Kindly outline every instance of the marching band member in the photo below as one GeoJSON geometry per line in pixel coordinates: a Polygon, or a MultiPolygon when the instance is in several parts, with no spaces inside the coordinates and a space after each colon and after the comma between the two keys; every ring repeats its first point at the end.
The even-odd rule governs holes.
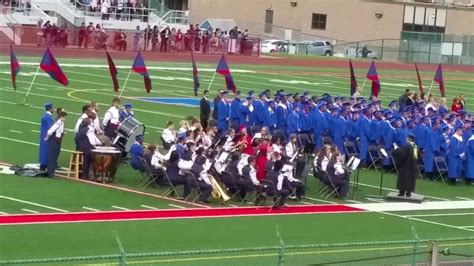
{"type": "Polygon", "coordinates": [[[202,138],[202,144],[205,149],[209,149],[212,145],[214,142],[214,140],[215,134],[213,129],[209,127],[209,128],[206,129],[205,132],[204,136],[202,138]]]}
{"type": "Polygon", "coordinates": [[[293,199],[300,200],[304,198],[305,194],[305,185],[299,180],[293,177],[293,166],[288,162],[287,158],[283,158],[282,161],[284,164],[283,168],[282,168],[281,172],[284,176],[286,181],[283,185],[288,188],[290,191],[295,190],[295,196],[291,197],[293,199]]]}
{"type": "Polygon", "coordinates": [[[61,148],[61,144],[64,133],[64,122],[67,115],[67,112],[61,112],[59,115],[57,120],[47,132],[46,136],[44,140],[48,142],[48,158],[47,165],[48,177],[52,178],[55,176],[55,172],[58,166],[58,160],[61,148]]]}
{"type": "MultiPolygon", "coordinates": [[[[298,147],[297,140],[298,142],[297,135],[295,134],[291,134],[290,136],[290,140],[285,146],[286,157],[293,158],[298,151],[298,147]]],[[[292,159],[291,161],[293,161],[292,159]]]]}
{"type": "Polygon", "coordinates": [[[189,123],[185,120],[181,120],[180,123],[180,127],[177,134],[180,135],[185,134],[189,129],[189,123]]]}
{"type": "Polygon", "coordinates": [[[117,134],[116,131],[119,126],[119,111],[120,99],[116,97],[113,100],[112,106],[107,110],[104,116],[104,118],[102,122],[104,127],[104,134],[112,140],[114,140],[117,134]]]}
{"type": "Polygon", "coordinates": [[[40,135],[39,156],[40,170],[44,172],[47,168],[48,160],[48,143],[45,139],[47,132],[51,127],[54,123],[53,115],[54,111],[54,108],[52,103],[46,103],[45,106],[46,113],[41,117],[40,135]]]}
{"type": "Polygon", "coordinates": [[[97,146],[102,144],[95,134],[95,131],[93,125],[93,120],[89,118],[85,118],[82,122],[78,132],[75,136],[76,150],[83,152],[83,169],[82,174],[83,172],[82,179],[89,179],[89,175],[92,158],[92,150],[97,146]]]}
{"type": "MultiPolygon", "coordinates": [[[[177,151],[172,151],[170,150],[169,160],[166,161],[165,166],[165,171],[167,176],[169,180],[172,184],[174,186],[183,185],[183,191],[182,198],[186,198],[190,193],[190,190],[186,177],[180,174],[180,170],[179,163],[181,161],[179,155],[177,151]]],[[[192,164],[189,168],[190,170],[191,168],[192,164]]]]}
{"type": "Polygon", "coordinates": [[[133,169],[143,172],[145,171],[145,167],[142,162],[141,159],[142,159],[144,155],[144,151],[143,144],[144,139],[143,135],[139,135],[138,137],[137,135],[134,143],[131,147],[129,152],[131,157],[130,165],[131,165],[133,169]]]}
{"type": "Polygon", "coordinates": [[[129,117],[134,117],[134,113],[132,109],[133,108],[132,104],[128,103],[125,103],[124,108],[120,113],[119,116],[119,122],[123,122],[125,120],[129,117]]]}
{"type": "Polygon", "coordinates": [[[260,145],[259,147],[259,151],[256,157],[257,178],[258,180],[262,180],[265,179],[266,175],[266,165],[268,161],[268,147],[263,145],[260,145]]]}
{"type": "Polygon", "coordinates": [[[171,121],[167,121],[166,123],[166,127],[163,131],[161,137],[163,141],[164,149],[169,150],[171,146],[175,144],[176,142],[176,133],[174,129],[174,123],[171,121]]]}
{"type": "Polygon", "coordinates": [[[82,108],[82,113],[78,119],[74,128],[74,133],[77,134],[79,130],[79,128],[83,120],[88,117],[88,112],[91,112],[92,110],[91,106],[89,105],[84,105],[82,108]]]}
{"type": "Polygon", "coordinates": [[[93,101],[92,100],[90,104],[91,110],[95,115],[95,119],[93,121],[93,126],[96,132],[96,134],[100,134],[99,135],[103,134],[103,132],[100,124],[98,112],[99,112],[99,106],[97,102],[93,101]]]}
{"type": "Polygon", "coordinates": [[[225,134],[225,142],[223,146],[223,150],[228,151],[230,151],[234,149],[234,144],[233,140],[235,136],[235,132],[234,129],[228,129],[226,133],[225,134]]]}
{"type": "Polygon", "coordinates": [[[150,144],[147,148],[143,157],[152,173],[153,176],[158,178],[158,180],[162,180],[163,175],[164,176],[166,168],[165,168],[163,163],[167,160],[169,159],[169,154],[167,158],[163,155],[156,149],[156,145],[152,144],[150,144]]]}

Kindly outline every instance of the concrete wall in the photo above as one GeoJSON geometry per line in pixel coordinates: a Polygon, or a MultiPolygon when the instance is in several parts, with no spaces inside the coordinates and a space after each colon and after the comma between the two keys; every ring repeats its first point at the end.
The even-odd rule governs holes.
{"type": "MultiPolygon", "coordinates": [[[[332,40],[347,41],[354,41],[376,39],[399,39],[402,28],[404,4],[368,2],[361,0],[191,0],[189,4],[192,24],[199,23],[208,18],[221,18],[234,19],[241,29],[248,28],[251,33],[268,37],[284,38],[284,28],[296,29],[293,35],[295,40],[314,39],[320,37],[332,40]],[[313,13],[327,14],[326,30],[311,29],[311,21],[313,13]],[[264,27],[265,13],[268,8],[274,11],[273,26],[273,34],[264,34],[264,27]],[[289,2],[296,2],[298,6],[292,7],[289,2]],[[374,14],[382,14],[382,18],[377,18],[374,14]]],[[[464,33],[473,34],[474,12],[463,9],[449,9],[447,16],[446,34],[455,33],[460,34],[464,33]]]]}

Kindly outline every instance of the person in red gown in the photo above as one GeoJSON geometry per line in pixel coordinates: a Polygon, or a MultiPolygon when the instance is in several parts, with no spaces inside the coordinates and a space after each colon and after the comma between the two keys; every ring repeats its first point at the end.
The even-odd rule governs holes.
{"type": "Polygon", "coordinates": [[[247,135],[247,130],[245,126],[241,126],[240,129],[240,134],[242,135],[239,142],[240,150],[241,148],[242,153],[249,155],[255,155],[255,151],[253,146],[252,148],[252,138],[248,133],[247,135]]]}
{"type": "Polygon", "coordinates": [[[451,111],[457,114],[462,110],[462,104],[461,106],[460,101],[458,97],[455,97],[453,100],[452,106],[451,107],[451,111]]]}
{"type": "Polygon", "coordinates": [[[267,145],[261,145],[260,144],[258,153],[256,157],[256,167],[257,173],[256,173],[258,181],[259,180],[264,180],[266,177],[266,170],[265,168],[268,161],[267,151],[268,147],[267,145]]]}

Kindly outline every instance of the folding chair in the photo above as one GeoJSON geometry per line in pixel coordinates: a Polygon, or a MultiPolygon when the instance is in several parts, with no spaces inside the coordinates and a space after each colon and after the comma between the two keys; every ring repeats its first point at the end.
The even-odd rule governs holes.
{"type": "Polygon", "coordinates": [[[149,185],[150,185],[152,181],[154,181],[153,175],[150,168],[149,169],[147,161],[143,158],[143,157],[139,157],[139,161],[142,166],[143,170],[144,171],[138,171],[139,173],[140,178],[137,184],[137,186],[142,187],[140,188],[145,188],[149,185]]]}
{"type": "Polygon", "coordinates": [[[323,198],[328,192],[329,194],[329,187],[327,183],[324,180],[328,179],[327,172],[323,171],[320,167],[316,166],[317,167],[313,168],[313,176],[316,177],[319,183],[319,187],[317,187],[316,192],[320,194],[323,198]]]}
{"type": "Polygon", "coordinates": [[[273,200],[273,202],[270,208],[270,210],[274,208],[277,204],[281,198],[282,197],[277,196],[276,191],[276,186],[272,181],[268,180],[261,180],[262,189],[262,193],[261,194],[263,197],[263,201],[260,202],[259,206],[261,206],[261,204],[265,205],[267,197],[268,198],[272,198],[273,200]]]}
{"type": "Polygon", "coordinates": [[[306,154],[312,154],[312,153],[314,150],[315,143],[312,140],[308,134],[304,134],[304,133],[302,134],[298,134],[297,136],[300,147],[304,147],[304,151],[302,151],[306,154]]]}
{"type": "Polygon", "coordinates": [[[231,194],[230,198],[232,199],[236,197],[239,193],[240,192],[240,188],[237,185],[236,178],[238,178],[238,176],[231,175],[230,173],[226,171],[222,171],[221,176],[219,176],[219,180],[221,184],[223,184],[226,190],[231,194]],[[231,182],[231,184],[226,184],[222,181],[223,179],[232,181],[231,182]],[[235,192],[233,194],[231,190],[235,190],[235,192]],[[221,177],[225,177],[226,178],[221,178],[221,177]]]}
{"type": "Polygon", "coordinates": [[[446,161],[444,157],[435,157],[434,160],[437,172],[437,175],[436,180],[441,179],[444,184],[445,182],[444,177],[445,177],[448,171],[448,167],[446,161]]]}
{"type": "Polygon", "coordinates": [[[187,173],[186,179],[187,179],[189,187],[190,187],[191,191],[191,193],[184,199],[186,200],[190,199],[192,196],[193,191],[196,192],[196,196],[192,199],[192,202],[194,202],[201,196],[202,192],[198,184],[198,180],[196,176],[192,173],[187,173]]]}
{"type": "Polygon", "coordinates": [[[328,178],[329,184],[328,183],[329,189],[328,193],[325,198],[327,199],[328,198],[332,195],[335,194],[339,199],[340,197],[340,195],[338,191],[338,187],[332,182],[332,178],[326,171],[322,171],[325,172],[328,178]]]}
{"type": "Polygon", "coordinates": [[[380,159],[380,155],[378,147],[375,145],[370,145],[368,149],[369,156],[371,161],[371,163],[368,168],[373,167],[377,172],[379,167],[378,166],[380,159]]]}
{"type": "Polygon", "coordinates": [[[333,143],[332,138],[328,136],[324,136],[326,137],[322,137],[322,141],[324,145],[332,145],[333,143]]]}
{"type": "Polygon", "coordinates": [[[391,154],[390,153],[390,157],[394,166],[394,168],[397,174],[399,173],[398,168],[396,164],[395,160],[391,154]]]}
{"type": "Polygon", "coordinates": [[[344,147],[346,151],[346,153],[349,157],[349,158],[353,156],[358,157],[359,157],[359,153],[357,148],[353,141],[345,141],[344,143],[344,147]]]}
{"type": "Polygon", "coordinates": [[[164,186],[168,186],[166,190],[161,194],[162,197],[166,197],[173,194],[178,197],[179,193],[178,195],[177,187],[173,185],[169,176],[166,170],[165,173],[164,177],[166,182],[164,185],[164,186]]]}
{"type": "Polygon", "coordinates": [[[260,132],[261,128],[258,126],[255,125],[250,127],[250,132],[252,136],[255,136],[255,134],[260,132]]]}

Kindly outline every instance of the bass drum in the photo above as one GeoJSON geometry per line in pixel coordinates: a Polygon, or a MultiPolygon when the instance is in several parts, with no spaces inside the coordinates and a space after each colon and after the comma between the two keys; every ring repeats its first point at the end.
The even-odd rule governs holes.
{"type": "Polygon", "coordinates": [[[144,124],[140,122],[133,117],[128,117],[121,123],[117,130],[117,136],[113,143],[118,149],[124,152],[129,152],[132,145],[134,144],[136,136],[143,135],[145,132],[145,128],[144,124]]]}

